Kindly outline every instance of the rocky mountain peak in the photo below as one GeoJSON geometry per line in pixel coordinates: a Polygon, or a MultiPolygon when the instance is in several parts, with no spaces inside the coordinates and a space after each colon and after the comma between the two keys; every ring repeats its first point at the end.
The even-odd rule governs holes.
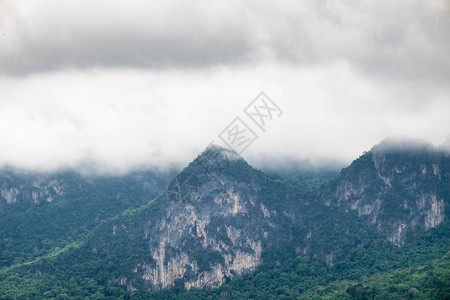
{"type": "MultiPolygon", "coordinates": [[[[219,287],[227,278],[253,269],[262,262],[262,245],[287,243],[292,237],[292,231],[277,224],[287,224],[300,218],[300,214],[294,213],[292,207],[277,199],[290,199],[295,197],[291,190],[280,182],[274,182],[267,176],[251,167],[234,151],[217,146],[211,145],[172,180],[155,205],[159,205],[158,214],[149,219],[147,212],[143,211],[144,217],[136,216],[137,222],[131,225],[123,222],[114,222],[110,227],[111,236],[103,242],[96,242],[95,245],[112,243],[115,239],[120,238],[117,228],[125,228],[130,231],[137,224],[138,239],[145,239],[150,251],[147,256],[140,259],[129,269],[124,269],[122,277],[115,279],[119,284],[130,285],[129,289],[138,285],[142,285],[151,290],[156,290],[173,285],[177,279],[182,280],[186,288],[197,287],[219,287]]],[[[298,203],[293,202],[296,208],[298,203]]]]}
{"type": "Polygon", "coordinates": [[[344,206],[350,212],[356,212],[359,217],[367,219],[367,223],[376,226],[379,232],[395,245],[399,246],[405,243],[407,234],[419,231],[426,231],[442,223],[445,217],[444,207],[448,205],[448,192],[450,185],[450,161],[445,154],[435,149],[432,145],[417,141],[397,141],[387,140],[373,147],[371,151],[365,153],[341,173],[337,182],[335,193],[338,206],[344,206]]]}
{"type": "Polygon", "coordinates": [[[237,153],[233,150],[219,146],[214,144],[210,144],[187,168],[191,167],[194,165],[200,165],[204,170],[208,174],[216,172],[221,172],[229,167],[230,163],[236,161],[240,161],[245,162],[243,158],[237,153]]]}

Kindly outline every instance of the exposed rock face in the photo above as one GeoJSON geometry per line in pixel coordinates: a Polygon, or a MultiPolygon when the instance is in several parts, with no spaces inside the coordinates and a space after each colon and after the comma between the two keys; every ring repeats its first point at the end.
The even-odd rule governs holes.
{"type": "Polygon", "coordinates": [[[19,192],[18,188],[14,188],[12,187],[10,188],[2,188],[0,191],[0,195],[5,199],[8,204],[14,203],[17,201],[17,197],[19,193],[19,192]]]}
{"type": "MultiPolygon", "coordinates": [[[[231,217],[239,218],[244,222],[247,217],[252,205],[250,201],[240,198],[242,194],[237,194],[232,191],[233,187],[236,183],[228,183],[224,185],[217,181],[216,189],[220,189],[222,193],[217,193],[209,205],[201,201],[197,203],[171,203],[167,211],[167,218],[160,220],[157,228],[153,232],[153,238],[150,242],[154,263],[144,265],[142,278],[151,283],[153,287],[164,287],[174,284],[174,279],[186,277],[185,287],[219,286],[226,276],[231,277],[232,272],[239,274],[243,271],[252,269],[261,261],[261,242],[254,240],[262,234],[245,227],[239,229],[233,226],[233,222],[226,222],[231,217]],[[189,244],[194,244],[201,248],[200,252],[198,248],[193,251],[205,254],[212,253],[219,259],[212,265],[208,262],[201,264],[197,260],[202,257],[192,258],[193,250],[189,244]],[[177,249],[176,253],[172,253],[170,249],[177,249]],[[216,224],[214,227],[210,225],[213,220],[216,224]]],[[[205,186],[198,199],[204,199],[209,188],[205,186]]]]}
{"type": "MultiPolygon", "coordinates": [[[[260,179],[261,174],[249,166],[233,152],[223,149],[216,149],[216,159],[209,161],[205,154],[199,157],[174,179],[160,199],[164,208],[159,218],[155,220],[142,220],[139,231],[140,238],[147,240],[148,246],[148,255],[136,263],[131,270],[122,274],[128,281],[121,281],[121,277],[113,280],[126,286],[142,286],[150,290],[156,290],[173,285],[177,279],[183,280],[185,288],[198,287],[218,287],[228,278],[246,271],[252,270],[261,263],[262,243],[271,237],[275,241],[279,238],[288,242],[287,229],[274,224],[283,224],[280,219],[293,221],[300,215],[289,211],[289,206],[284,213],[277,213],[276,208],[268,204],[260,197],[262,187],[260,179]],[[238,177],[236,171],[249,173],[238,177]]],[[[113,224],[113,237],[119,238],[118,233],[121,223],[113,224]]]]}
{"type": "MultiPolygon", "coordinates": [[[[431,203],[431,209],[432,210],[428,209],[425,217],[425,226],[426,230],[436,227],[438,225],[443,222],[444,218],[444,200],[442,199],[439,201],[437,200],[435,195],[431,195],[431,202],[430,200],[426,201],[427,203],[431,203]]],[[[424,201],[421,203],[426,202],[424,201]]]]}
{"type": "Polygon", "coordinates": [[[386,238],[396,246],[400,246],[404,243],[406,230],[406,225],[404,224],[399,224],[398,227],[394,228],[394,229],[391,235],[390,235],[386,238]]]}
{"type": "Polygon", "coordinates": [[[151,195],[152,197],[159,192],[163,191],[172,175],[172,171],[164,172],[156,172],[149,170],[138,171],[130,173],[125,176],[115,176],[105,175],[88,178],[84,175],[71,171],[56,173],[35,173],[16,169],[6,168],[0,170],[0,214],[6,208],[12,208],[12,204],[21,203],[39,204],[40,203],[51,202],[59,198],[69,198],[80,197],[84,198],[93,197],[94,194],[115,193],[107,197],[114,197],[116,202],[121,201],[128,201],[129,194],[139,193],[139,196],[146,197],[151,195]],[[111,186],[115,180],[116,185],[111,186]]]}
{"type": "Polygon", "coordinates": [[[426,149],[386,149],[381,146],[377,146],[371,151],[364,154],[350,166],[342,172],[340,179],[336,184],[334,192],[337,205],[346,207],[348,211],[355,211],[359,217],[367,218],[368,223],[376,226],[380,232],[384,232],[387,239],[396,245],[402,245],[406,240],[406,231],[428,230],[440,224],[445,218],[444,209],[449,200],[445,190],[450,186],[449,165],[449,160],[447,156],[434,150],[426,149]]]}
{"type": "Polygon", "coordinates": [[[13,176],[0,173],[0,203],[2,198],[6,201],[7,204],[13,204],[20,201],[35,203],[39,203],[43,201],[52,202],[55,197],[60,196],[64,196],[66,187],[64,183],[56,178],[58,176],[21,174],[13,176]]]}

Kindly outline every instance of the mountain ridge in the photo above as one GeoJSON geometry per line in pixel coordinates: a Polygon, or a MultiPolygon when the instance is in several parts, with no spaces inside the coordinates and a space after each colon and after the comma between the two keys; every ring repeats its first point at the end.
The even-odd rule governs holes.
{"type": "Polygon", "coordinates": [[[430,233],[448,220],[449,182],[449,156],[428,149],[418,157],[417,152],[400,153],[390,150],[385,152],[374,149],[364,154],[346,168],[327,186],[308,189],[294,182],[256,170],[241,157],[229,150],[214,146],[208,148],[172,179],[163,193],[139,208],[126,211],[113,218],[106,220],[94,230],[80,247],[21,269],[25,273],[37,273],[46,278],[54,278],[51,274],[58,273],[60,283],[71,279],[66,274],[79,274],[80,278],[98,277],[98,284],[114,290],[118,285],[130,293],[142,293],[160,291],[174,286],[189,289],[220,286],[271,261],[276,262],[300,255],[306,262],[333,270],[350,270],[349,255],[361,256],[359,247],[389,248],[389,245],[402,246],[430,233]],[[400,223],[404,225],[400,236],[395,233],[400,223]],[[439,172],[435,172],[435,163],[439,164],[439,172]],[[423,165],[430,171],[423,174],[423,165]],[[71,263],[76,258],[79,262],[75,266],[71,263]],[[402,199],[404,193],[412,197],[402,199]]]}

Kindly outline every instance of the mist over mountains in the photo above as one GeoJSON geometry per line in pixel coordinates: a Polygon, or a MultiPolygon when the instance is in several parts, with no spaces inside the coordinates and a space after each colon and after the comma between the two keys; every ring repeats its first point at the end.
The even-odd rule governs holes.
{"type": "Polygon", "coordinates": [[[278,171],[283,177],[268,174],[253,168],[235,152],[218,146],[210,146],[178,174],[141,171],[118,176],[87,177],[73,172],[38,174],[2,170],[0,178],[1,249],[0,293],[4,299],[28,297],[41,299],[66,297],[76,299],[89,295],[101,298],[134,297],[132,298],[179,299],[218,297],[233,299],[246,298],[291,298],[308,299],[322,294],[339,296],[344,299],[358,299],[358,294],[370,299],[382,297],[407,297],[412,293],[416,299],[445,299],[450,292],[447,285],[449,240],[450,155],[427,144],[414,141],[382,141],[339,172],[334,169],[299,170],[288,173],[284,167],[278,171]],[[416,277],[404,277],[403,289],[390,281],[395,272],[418,272],[416,277]],[[428,274],[433,280],[424,279],[421,268],[427,264],[428,274]],[[319,293],[318,286],[333,286],[319,293]],[[361,280],[371,276],[379,276],[367,282],[361,280]]]}
{"type": "Polygon", "coordinates": [[[389,1],[353,0],[230,0],[158,0],[22,1],[0,0],[0,299],[130,299],[187,300],[236,299],[357,300],[450,299],[450,17],[449,0],[405,0],[389,1]]]}

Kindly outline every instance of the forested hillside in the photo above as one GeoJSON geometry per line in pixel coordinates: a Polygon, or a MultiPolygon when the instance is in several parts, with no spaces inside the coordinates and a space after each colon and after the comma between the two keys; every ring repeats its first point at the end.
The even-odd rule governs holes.
{"type": "Polygon", "coordinates": [[[66,172],[54,174],[31,173],[13,169],[5,169],[0,172],[0,268],[31,261],[52,251],[57,251],[69,244],[83,240],[88,233],[103,221],[116,215],[127,209],[138,208],[152,199],[165,189],[172,172],[143,171],[131,173],[124,176],[83,176],[74,172],[66,172]]]}

